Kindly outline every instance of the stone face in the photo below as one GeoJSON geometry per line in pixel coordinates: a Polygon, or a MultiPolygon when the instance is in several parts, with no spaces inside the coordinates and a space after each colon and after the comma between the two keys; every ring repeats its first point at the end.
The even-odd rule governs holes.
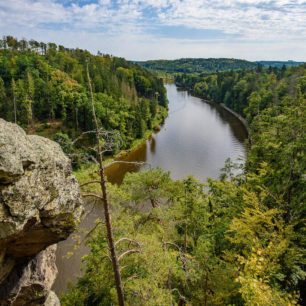
{"type": "Polygon", "coordinates": [[[27,263],[25,264],[15,266],[6,280],[5,285],[0,288],[0,305],[4,306],[9,305],[17,306],[20,305],[43,305],[48,295],[57,274],[57,269],[55,263],[55,259],[56,245],[52,245],[42,251],[35,257],[27,263]]]}
{"type": "Polygon", "coordinates": [[[48,139],[34,135],[28,135],[18,126],[0,119],[0,290],[4,285],[10,271],[27,263],[48,246],[66,238],[75,228],[80,221],[83,211],[82,202],[78,183],[72,172],[70,161],[65,155],[58,144],[48,139]]]}
{"type": "Polygon", "coordinates": [[[57,296],[54,292],[55,291],[50,291],[45,302],[44,306],[60,306],[60,302],[58,297],[57,296]]]}

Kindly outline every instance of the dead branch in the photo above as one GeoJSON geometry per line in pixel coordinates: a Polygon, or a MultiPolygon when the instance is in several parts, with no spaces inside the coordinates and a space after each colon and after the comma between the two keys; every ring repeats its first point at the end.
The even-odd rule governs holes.
{"type": "Polygon", "coordinates": [[[140,253],[140,250],[136,249],[130,249],[132,250],[128,250],[120,255],[118,258],[118,262],[119,261],[125,256],[133,253],[140,253]]]}
{"type": "Polygon", "coordinates": [[[179,297],[179,299],[185,302],[186,304],[187,300],[186,299],[180,292],[177,288],[175,288],[171,290],[171,293],[175,291],[178,293],[179,297]]]}
{"type": "Polygon", "coordinates": [[[84,241],[84,240],[90,236],[92,232],[96,229],[98,225],[102,224],[106,224],[102,221],[98,221],[100,222],[97,222],[95,226],[87,233],[86,234],[82,241],[83,243],[84,241]]]}
{"type": "Polygon", "coordinates": [[[163,250],[166,251],[166,245],[170,245],[176,247],[177,248],[179,252],[181,252],[181,248],[176,244],[171,242],[163,242],[163,250]]]}
{"type": "Polygon", "coordinates": [[[109,255],[106,254],[106,255],[101,258],[101,260],[106,259],[104,258],[108,258],[111,263],[112,261],[109,255]]]}
{"type": "Polygon", "coordinates": [[[124,289],[126,284],[133,279],[138,278],[138,276],[136,275],[134,275],[132,276],[125,281],[123,285],[123,289],[124,289]]]}
{"type": "Polygon", "coordinates": [[[95,183],[99,183],[100,185],[101,181],[99,180],[91,180],[93,181],[89,181],[82,184],[79,186],[81,187],[91,184],[95,183]]]}
{"type": "Polygon", "coordinates": [[[140,225],[144,225],[147,222],[152,220],[156,220],[160,222],[161,221],[160,218],[157,217],[153,215],[152,214],[151,212],[150,214],[146,216],[147,217],[141,220],[136,223],[136,228],[137,230],[140,225]]]}
{"type": "Polygon", "coordinates": [[[92,133],[95,133],[95,131],[93,130],[89,131],[87,131],[80,134],[80,136],[79,136],[72,141],[71,144],[73,145],[82,138],[83,138],[84,135],[92,133]]]}
{"type": "Polygon", "coordinates": [[[139,246],[140,250],[141,248],[141,247],[139,243],[135,240],[134,239],[126,238],[125,237],[120,239],[116,242],[115,241],[115,246],[117,246],[120,242],[125,241],[129,241],[127,242],[133,243],[139,246]]]}
{"type": "Polygon", "coordinates": [[[115,279],[116,289],[118,298],[118,302],[119,306],[125,306],[124,297],[124,291],[123,291],[121,278],[119,266],[119,261],[115,247],[114,242],[113,232],[111,220],[111,216],[109,210],[109,204],[107,192],[104,172],[103,161],[102,155],[100,151],[100,144],[99,129],[95,109],[93,93],[89,72],[88,65],[88,61],[86,61],[86,69],[89,88],[90,90],[90,94],[93,118],[94,123],[96,132],[96,142],[98,150],[99,171],[101,183],[100,185],[103,198],[104,213],[107,232],[108,245],[110,249],[111,257],[115,279]]]}
{"type": "Polygon", "coordinates": [[[174,246],[179,252],[179,257],[182,263],[182,267],[185,272],[187,270],[186,265],[186,259],[185,255],[182,251],[180,247],[176,244],[171,242],[164,242],[163,245],[163,250],[166,251],[166,247],[167,245],[174,246]]]}
{"type": "Polygon", "coordinates": [[[126,265],[121,267],[120,267],[119,271],[120,269],[120,272],[127,267],[129,266],[126,265]]]}
{"type": "Polygon", "coordinates": [[[83,197],[93,197],[98,198],[98,199],[103,201],[103,197],[100,196],[96,194],[90,193],[86,194],[82,194],[83,197]]]}

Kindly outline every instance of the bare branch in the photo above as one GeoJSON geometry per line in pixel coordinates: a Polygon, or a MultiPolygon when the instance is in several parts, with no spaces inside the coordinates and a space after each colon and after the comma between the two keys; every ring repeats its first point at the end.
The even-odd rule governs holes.
{"type": "Polygon", "coordinates": [[[140,253],[140,250],[134,249],[130,249],[132,250],[128,250],[120,255],[118,258],[118,262],[119,261],[125,256],[133,253],[140,253]]]}
{"type": "Polygon", "coordinates": [[[93,92],[89,72],[88,66],[88,62],[86,59],[86,69],[88,82],[90,93],[90,97],[92,109],[93,119],[95,127],[96,133],[95,132],[96,138],[96,142],[98,151],[99,171],[101,183],[100,185],[103,198],[104,215],[105,219],[107,234],[108,243],[111,255],[111,259],[115,278],[116,289],[118,298],[118,302],[119,306],[125,306],[124,297],[124,293],[121,278],[119,265],[119,261],[115,247],[114,242],[113,232],[110,213],[109,210],[109,204],[107,192],[104,172],[103,161],[102,155],[100,149],[100,145],[99,128],[95,111],[93,92]]]}
{"type": "Polygon", "coordinates": [[[182,267],[185,272],[187,270],[186,265],[186,258],[184,253],[182,253],[182,251],[180,247],[176,244],[171,242],[165,242],[164,241],[163,246],[164,251],[166,251],[166,247],[167,245],[174,246],[179,252],[179,257],[182,263],[182,267]]]}
{"type": "Polygon", "coordinates": [[[136,275],[134,275],[132,276],[125,281],[123,285],[123,289],[124,289],[126,284],[130,281],[136,278],[138,278],[138,276],[136,275]]]}
{"type": "Polygon", "coordinates": [[[115,241],[115,246],[118,246],[116,245],[123,241],[127,241],[131,243],[133,243],[139,246],[139,248],[141,248],[140,244],[135,240],[134,239],[124,238],[126,237],[119,239],[116,243],[115,241]]]}
{"type": "Polygon", "coordinates": [[[98,198],[98,199],[103,201],[103,197],[100,196],[96,194],[90,193],[86,194],[82,194],[83,197],[93,197],[98,198]]]}
{"type": "Polygon", "coordinates": [[[101,258],[102,261],[104,258],[108,258],[111,263],[112,261],[110,256],[106,254],[106,255],[101,258]]]}
{"type": "Polygon", "coordinates": [[[124,269],[128,267],[128,265],[127,265],[120,267],[120,272],[124,269]]]}
{"type": "Polygon", "coordinates": [[[180,291],[176,288],[175,288],[171,290],[171,293],[175,291],[178,293],[179,297],[179,299],[185,302],[186,303],[187,302],[186,298],[182,295],[181,295],[180,291]]]}
{"type": "Polygon", "coordinates": [[[88,238],[91,234],[97,227],[98,225],[103,224],[105,223],[102,221],[98,221],[100,222],[97,222],[95,226],[86,234],[82,241],[83,243],[87,237],[88,238]]]}
{"type": "Polygon", "coordinates": [[[79,186],[81,187],[91,184],[95,183],[99,183],[100,185],[101,181],[99,180],[91,180],[93,181],[89,181],[82,184],[79,186]]]}
{"type": "Polygon", "coordinates": [[[181,252],[181,248],[176,244],[171,242],[163,242],[163,248],[165,252],[166,250],[166,245],[170,245],[176,247],[177,248],[179,252],[181,252]]]}
{"type": "Polygon", "coordinates": [[[89,131],[87,131],[80,134],[80,136],[79,136],[72,141],[71,144],[73,145],[83,137],[84,135],[92,133],[95,133],[95,131],[93,130],[89,131]]]}

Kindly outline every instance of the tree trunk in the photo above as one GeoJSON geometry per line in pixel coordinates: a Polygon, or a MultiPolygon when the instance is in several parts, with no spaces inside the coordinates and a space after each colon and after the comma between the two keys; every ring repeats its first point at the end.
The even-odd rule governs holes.
{"type": "MultiPolygon", "coordinates": [[[[184,238],[184,254],[186,254],[187,248],[187,216],[184,216],[186,217],[185,221],[184,238]]],[[[185,187],[185,214],[187,215],[187,191],[185,187]]]]}
{"type": "Polygon", "coordinates": [[[159,206],[157,202],[153,199],[150,199],[151,204],[153,208],[155,208],[159,206]]]}
{"type": "Polygon", "coordinates": [[[15,93],[13,90],[13,99],[14,113],[14,122],[16,125],[17,121],[17,115],[16,104],[16,100],[15,93]]]}
{"type": "Polygon", "coordinates": [[[104,168],[102,162],[102,154],[100,146],[99,129],[95,112],[92,88],[89,73],[88,66],[88,62],[86,66],[87,70],[87,75],[91,97],[91,102],[94,122],[96,133],[96,138],[98,154],[98,158],[100,179],[100,185],[102,193],[104,210],[107,233],[108,243],[111,255],[112,264],[115,277],[116,288],[118,297],[118,302],[120,306],[124,306],[124,295],[120,272],[119,267],[119,263],[115,248],[113,233],[112,229],[111,218],[109,210],[109,205],[106,187],[105,177],[104,172],[104,168]]]}

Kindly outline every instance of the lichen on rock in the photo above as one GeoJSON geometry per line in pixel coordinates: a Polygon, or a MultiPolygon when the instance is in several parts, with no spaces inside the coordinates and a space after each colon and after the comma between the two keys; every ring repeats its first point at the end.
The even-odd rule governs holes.
{"type": "Polygon", "coordinates": [[[9,276],[10,272],[18,266],[26,264],[48,246],[66,238],[75,228],[80,221],[83,213],[83,209],[79,186],[77,180],[72,174],[71,163],[58,144],[48,139],[34,135],[27,135],[18,125],[7,122],[0,118],[0,290],[4,285],[9,276]]]}

